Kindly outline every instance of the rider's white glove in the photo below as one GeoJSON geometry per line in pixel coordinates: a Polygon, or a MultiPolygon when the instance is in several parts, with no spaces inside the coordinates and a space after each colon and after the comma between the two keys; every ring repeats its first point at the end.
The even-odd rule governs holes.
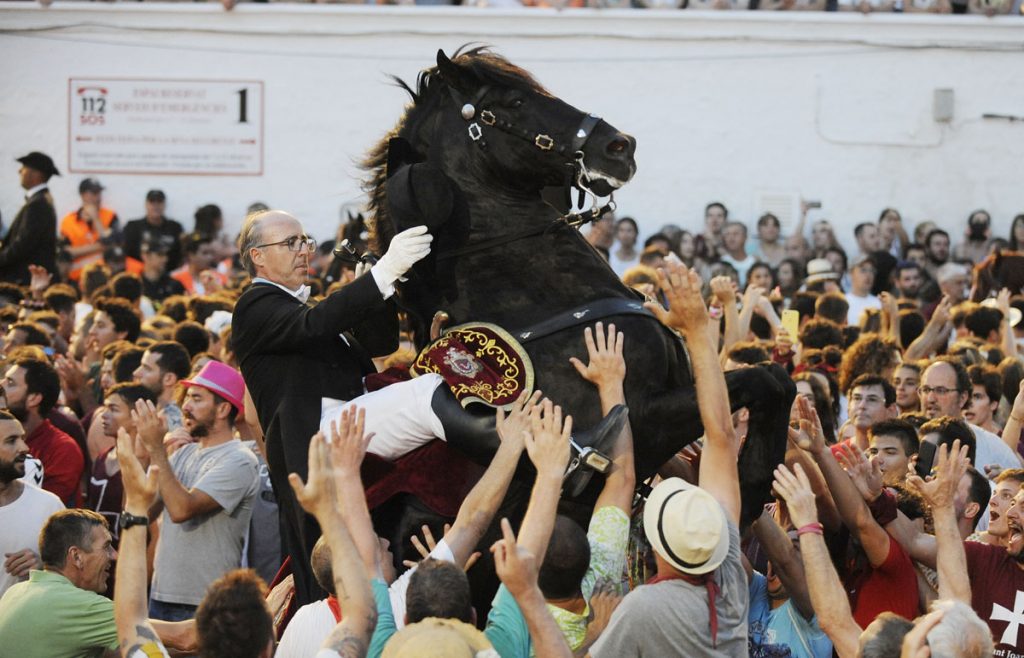
{"type": "Polygon", "coordinates": [[[390,288],[397,281],[417,262],[429,254],[432,237],[428,232],[427,227],[420,225],[406,230],[394,236],[387,251],[373,267],[371,272],[380,286],[390,288]]]}

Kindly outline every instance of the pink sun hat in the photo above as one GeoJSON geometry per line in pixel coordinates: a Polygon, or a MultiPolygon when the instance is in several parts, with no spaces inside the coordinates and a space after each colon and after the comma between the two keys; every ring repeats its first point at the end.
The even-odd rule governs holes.
{"type": "Polygon", "coordinates": [[[209,361],[194,378],[180,382],[185,386],[198,386],[206,389],[220,396],[236,407],[240,414],[244,412],[244,395],[245,385],[242,377],[238,371],[223,363],[215,361],[209,361]]]}

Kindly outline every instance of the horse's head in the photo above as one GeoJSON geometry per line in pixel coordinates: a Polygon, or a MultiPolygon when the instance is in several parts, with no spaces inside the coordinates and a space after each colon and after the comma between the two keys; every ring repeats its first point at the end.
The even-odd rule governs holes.
{"type": "Polygon", "coordinates": [[[428,73],[440,79],[442,99],[436,111],[440,114],[454,149],[475,151],[474,160],[483,160],[491,175],[496,174],[504,182],[532,192],[546,186],[565,184],[569,172],[600,196],[606,196],[629,181],[636,171],[634,138],[619,131],[605,121],[575,108],[549,93],[526,72],[487,50],[479,48],[456,54],[451,60],[440,50],[437,55],[437,67],[428,73]]]}
{"type": "MultiPolygon", "coordinates": [[[[455,182],[466,198],[484,199],[505,209],[521,207],[519,201],[540,201],[543,188],[575,185],[587,188],[598,196],[607,196],[630,180],[636,171],[634,138],[619,131],[603,120],[582,112],[550,94],[527,72],[484,48],[461,50],[450,59],[439,50],[436,66],[421,72],[413,87],[396,78],[396,82],[410,93],[413,101],[394,129],[371,150],[363,165],[372,174],[364,186],[370,197],[372,245],[377,252],[383,251],[393,234],[386,190],[391,160],[399,155],[395,162],[427,162],[455,182]],[[401,137],[410,148],[395,150],[393,137],[401,137]]],[[[478,228],[491,217],[474,215],[473,225],[478,228]]],[[[504,213],[493,213],[495,220],[504,213]]]]}

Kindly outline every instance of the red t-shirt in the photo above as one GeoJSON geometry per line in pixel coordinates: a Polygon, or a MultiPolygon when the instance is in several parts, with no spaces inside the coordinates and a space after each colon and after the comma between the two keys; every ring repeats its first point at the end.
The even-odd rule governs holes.
{"type": "Polygon", "coordinates": [[[919,613],[919,595],[916,571],[910,558],[897,541],[890,536],[889,553],[882,564],[874,568],[868,565],[863,569],[851,574],[846,583],[854,618],[861,627],[865,628],[882,612],[892,612],[912,621],[919,613]]]}
{"type": "Polygon", "coordinates": [[[1011,654],[1019,655],[1024,648],[1024,635],[1021,628],[1024,623],[1024,571],[1013,557],[1004,548],[976,542],[965,542],[964,546],[972,593],[972,607],[982,620],[988,622],[996,647],[994,656],[1008,658],[1011,654]]]}
{"type": "Polygon", "coordinates": [[[43,475],[42,488],[57,495],[67,507],[80,507],[79,493],[84,464],[83,452],[76,442],[67,434],[58,429],[46,419],[26,438],[30,454],[41,461],[43,466],[43,475]]]}

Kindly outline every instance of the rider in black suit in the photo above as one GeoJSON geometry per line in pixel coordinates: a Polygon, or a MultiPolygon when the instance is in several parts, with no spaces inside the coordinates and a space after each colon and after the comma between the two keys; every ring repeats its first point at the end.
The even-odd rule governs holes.
{"type": "MultiPolygon", "coordinates": [[[[364,395],[363,376],[375,371],[370,357],[388,354],[397,348],[397,314],[391,298],[394,283],[430,251],[431,238],[425,226],[415,226],[394,236],[386,252],[371,270],[314,306],[307,305],[308,291],[305,281],[316,242],[305,235],[301,223],[284,212],[270,211],[248,217],[240,237],[242,262],[254,279],[233,309],[232,344],[266,438],[265,452],[283,521],[282,526],[301,605],[321,595],[309,565],[309,555],[320,531],[313,519],[302,511],[288,482],[288,473],[307,474],[309,438],[330,421],[331,399],[367,409],[367,432],[375,435],[367,450],[385,458],[396,458],[437,436],[476,460],[487,463],[499,443],[492,413],[474,414],[465,410],[439,376],[429,374],[364,395]]],[[[576,445],[600,449],[617,435],[625,422],[625,407],[620,407],[593,429],[572,435],[576,445]]],[[[588,469],[578,469],[568,474],[573,482],[586,484],[588,469]]]]}
{"type": "Polygon", "coordinates": [[[255,281],[243,294],[233,312],[232,343],[266,438],[266,456],[282,516],[286,547],[291,557],[299,602],[304,603],[317,599],[319,592],[309,566],[309,554],[320,533],[315,521],[301,510],[286,479],[290,472],[306,475],[309,439],[319,429],[322,398],[350,400],[363,394],[363,376],[375,370],[369,357],[389,354],[398,347],[397,307],[384,295],[401,274],[429,251],[430,236],[423,231],[388,252],[405,251],[382,259],[371,274],[360,277],[313,307],[305,304],[309,289],[304,284],[311,254],[305,242],[285,243],[289,239],[306,240],[302,225],[286,213],[271,211],[248,218],[240,239],[242,260],[255,281]]]}
{"type": "Polygon", "coordinates": [[[52,273],[56,272],[57,220],[52,199],[47,188],[47,182],[54,175],[60,175],[51,158],[39,152],[34,152],[17,159],[22,165],[20,172],[21,185],[26,191],[26,201],[13,220],[10,230],[0,249],[0,280],[28,286],[30,280],[29,265],[40,265],[52,273]]]}

